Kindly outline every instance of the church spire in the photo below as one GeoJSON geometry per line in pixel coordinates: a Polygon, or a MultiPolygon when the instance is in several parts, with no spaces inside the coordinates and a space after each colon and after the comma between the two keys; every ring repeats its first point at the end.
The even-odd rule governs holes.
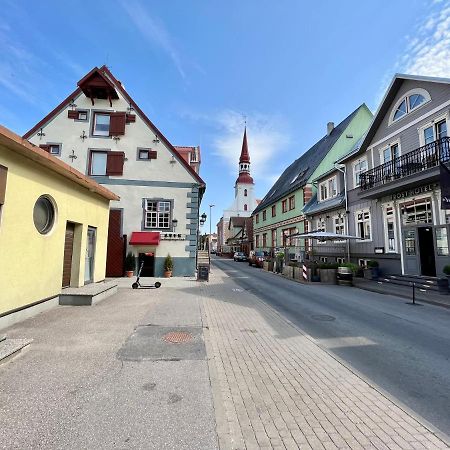
{"type": "Polygon", "coordinates": [[[236,184],[240,183],[243,184],[254,184],[253,178],[250,175],[250,158],[248,148],[247,139],[246,128],[245,126],[242,147],[239,162],[239,175],[236,181],[236,184]]]}

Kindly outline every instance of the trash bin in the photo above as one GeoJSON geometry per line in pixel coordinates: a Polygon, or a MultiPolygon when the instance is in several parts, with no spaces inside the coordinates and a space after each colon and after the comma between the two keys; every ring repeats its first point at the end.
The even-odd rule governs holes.
{"type": "Polygon", "coordinates": [[[339,285],[343,285],[352,286],[353,284],[353,275],[352,270],[348,267],[338,267],[337,272],[337,284],[339,285]]]}

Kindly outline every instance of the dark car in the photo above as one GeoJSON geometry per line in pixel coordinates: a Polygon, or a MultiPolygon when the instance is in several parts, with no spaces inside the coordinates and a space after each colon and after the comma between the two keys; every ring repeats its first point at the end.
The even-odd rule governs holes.
{"type": "Polygon", "coordinates": [[[235,252],[233,257],[234,261],[247,261],[247,256],[242,252],[235,252]]]}
{"type": "Polygon", "coordinates": [[[267,255],[267,253],[263,251],[256,251],[252,253],[248,259],[249,264],[250,266],[254,265],[257,267],[263,267],[263,263],[266,259],[267,255]]]}

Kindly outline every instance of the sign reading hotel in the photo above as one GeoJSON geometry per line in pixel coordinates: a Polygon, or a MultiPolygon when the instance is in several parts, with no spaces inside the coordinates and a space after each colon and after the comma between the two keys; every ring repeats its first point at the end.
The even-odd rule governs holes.
{"type": "Polygon", "coordinates": [[[413,196],[419,195],[423,193],[430,192],[432,192],[437,185],[433,184],[429,184],[429,185],[422,186],[412,189],[396,193],[391,195],[391,200],[397,200],[402,199],[413,196]]]}

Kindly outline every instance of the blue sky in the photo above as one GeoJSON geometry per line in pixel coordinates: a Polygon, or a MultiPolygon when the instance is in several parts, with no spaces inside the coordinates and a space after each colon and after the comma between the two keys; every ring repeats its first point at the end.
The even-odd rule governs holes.
{"type": "Polygon", "coordinates": [[[0,123],[20,134],[30,128],[74,89],[78,80],[93,67],[107,64],[150,118],[174,145],[202,145],[202,175],[208,185],[202,208],[209,215],[208,204],[213,203],[213,223],[217,222],[222,210],[232,202],[245,116],[247,117],[249,147],[257,196],[261,199],[284,168],[325,134],[327,121],[339,122],[364,101],[374,112],[394,72],[450,77],[450,6],[443,0],[356,1],[235,0],[107,1],[38,1],[0,0],[0,123]]]}

